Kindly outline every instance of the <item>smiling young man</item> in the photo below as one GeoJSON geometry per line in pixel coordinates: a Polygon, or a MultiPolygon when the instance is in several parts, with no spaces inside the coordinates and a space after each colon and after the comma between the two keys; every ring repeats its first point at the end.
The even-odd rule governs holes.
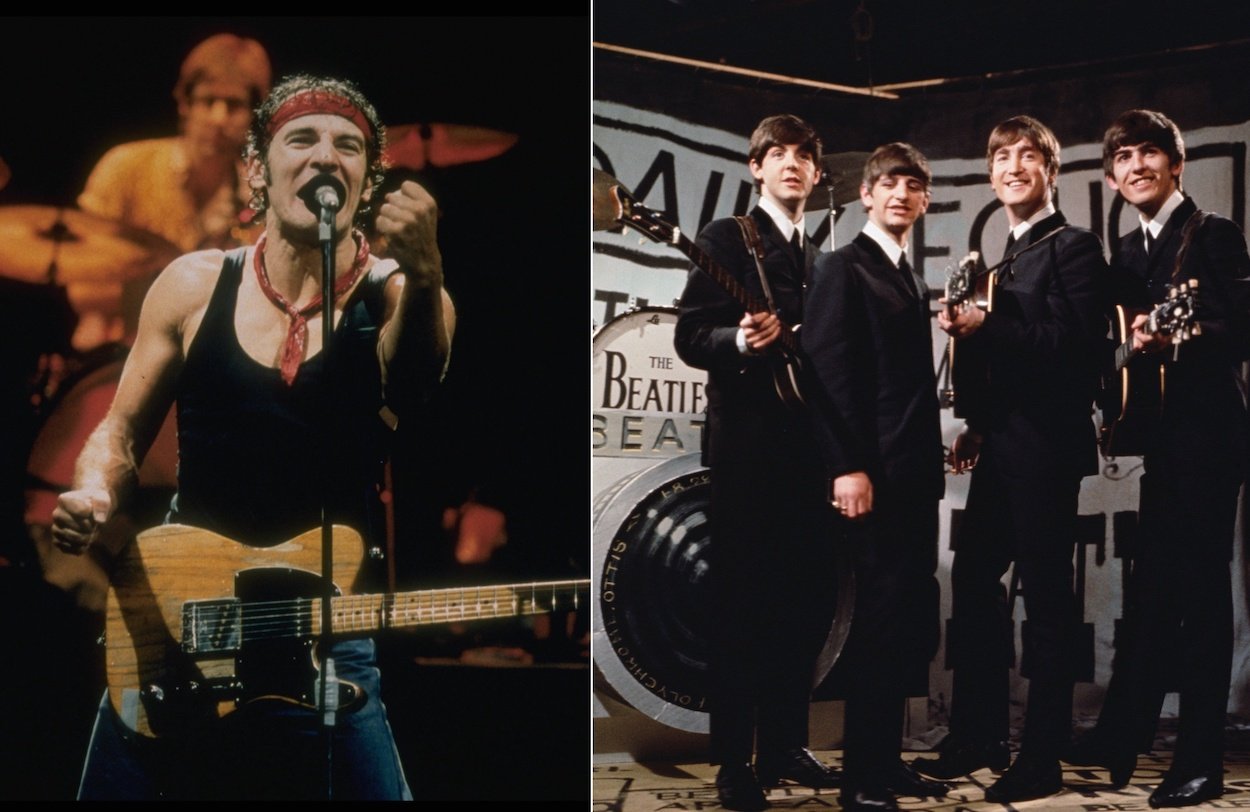
{"type": "Polygon", "coordinates": [[[692,267],[682,296],[674,341],[677,354],[689,365],[708,371],[708,411],[703,456],[711,471],[708,617],[714,621],[709,647],[710,761],[720,766],[716,780],[719,801],[726,810],[758,810],[769,806],[762,789],[786,779],[815,788],[836,787],[839,775],[807,751],[809,704],[816,661],[832,624],[832,595],[827,585],[835,568],[831,525],[809,413],[783,400],[777,388],[782,321],[795,326],[802,320],[804,279],[818,252],[803,232],[805,203],[820,175],[821,144],[811,126],[793,115],[776,115],[762,120],[750,137],[747,164],[761,197],[742,225],[732,217],[712,221],[699,233],[697,244],[759,302],[773,301],[775,311],[748,312],[703,269],[692,267]],[[763,252],[759,268],[741,226],[754,226],[763,252]]]}
{"type": "Polygon", "coordinates": [[[1014,116],[995,127],[986,148],[991,185],[1005,212],[1010,236],[990,311],[968,304],[938,311],[939,326],[957,339],[956,392],[963,401],[967,427],[954,442],[952,462],[955,472],[973,469],[967,500],[953,548],[950,658],[953,674],[951,733],[934,759],[917,760],[914,767],[929,776],[951,778],[985,768],[1004,769],[1009,761],[1009,681],[1014,649],[1011,616],[1001,578],[1015,561],[1028,622],[1021,672],[1029,679],[1026,718],[1017,760],[986,792],[986,800],[1004,803],[1049,795],[1062,789],[1059,757],[1071,737],[1074,647],[1080,618],[1073,590],[1073,560],[1080,479],[1097,471],[1097,454],[1091,410],[1099,379],[1098,357],[1108,331],[1102,305],[1106,271],[1101,242],[1091,231],[1069,225],[1053,203],[1061,149],[1051,129],[1029,116],[1014,116]]]}
{"type": "Polygon", "coordinates": [[[1116,786],[1128,782],[1142,743],[1153,738],[1164,693],[1175,684],[1180,693],[1181,720],[1172,766],[1149,798],[1151,807],[1187,807],[1222,795],[1224,723],[1230,683],[1233,631],[1230,571],[1238,491],[1244,479],[1247,450],[1247,414],[1241,382],[1241,364],[1250,352],[1250,259],[1242,232],[1232,220],[1202,211],[1180,188],[1186,149],[1178,126],[1160,112],[1136,109],[1123,113],[1107,128],[1102,149],[1107,184],[1136,209],[1141,225],[1122,236],[1113,266],[1117,303],[1142,311],[1166,299],[1169,284],[1198,280],[1196,312],[1201,332],[1172,352],[1171,336],[1149,333],[1144,313],[1134,319],[1133,345],[1146,353],[1137,372],[1164,376],[1167,386],[1162,410],[1148,437],[1140,486],[1139,533],[1134,549],[1126,620],[1130,621],[1126,649],[1120,651],[1098,723],[1067,755],[1069,762],[1108,766],[1116,786]]]}
{"type": "Polygon", "coordinates": [[[854,549],[856,595],[853,626],[843,655],[847,685],[841,806],[850,812],[897,809],[895,795],[942,797],[949,787],[918,776],[900,757],[907,680],[917,672],[925,674],[937,646],[938,606],[937,582],[938,504],[945,490],[928,287],[906,258],[911,229],[929,206],[931,174],[926,158],[909,144],[891,143],[877,148],[866,163],[860,192],[869,220],[851,243],[817,260],[806,299],[802,343],[820,387],[819,437],[831,502],[847,521],[839,525],[854,549]]]}
{"type": "MultiPolygon", "coordinates": [[[[179,482],[168,520],[208,530],[249,546],[269,547],[321,526],[322,515],[360,531],[368,548],[382,550],[381,470],[393,415],[403,413],[440,382],[448,358],[454,317],[444,286],[433,199],[418,185],[409,182],[382,201],[376,228],[388,237],[392,260],[377,260],[352,222],[379,181],[386,134],[373,107],[350,82],[301,76],[284,81],[257,110],[249,137],[248,180],[267,227],[255,246],[226,251],[208,250],[185,255],[164,269],[145,299],[137,336],[109,411],[78,459],[74,490],[60,495],[52,533],[63,551],[81,554],[131,494],[140,464],[172,401],[178,406],[179,482]],[[333,370],[327,371],[321,336],[322,256],[318,215],[303,201],[305,191],[328,185],[344,190],[336,215],[333,370]]],[[[245,703],[215,724],[191,708],[195,721],[154,741],[132,733],[134,697],[102,702],[80,788],[80,797],[95,799],[402,799],[411,797],[387,722],[371,639],[337,642],[331,650],[339,679],[360,686],[365,701],[338,714],[328,759],[321,713],[293,701],[245,703]]]]}

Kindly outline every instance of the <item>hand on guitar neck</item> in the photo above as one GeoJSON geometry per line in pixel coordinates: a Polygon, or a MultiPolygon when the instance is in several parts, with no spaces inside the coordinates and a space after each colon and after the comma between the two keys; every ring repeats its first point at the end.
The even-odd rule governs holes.
{"type": "Polygon", "coordinates": [[[1131,325],[1132,333],[1132,347],[1135,352],[1159,352],[1172,344],[1172,336],[1157,332],[1151,332],[1149,324],[1150,318],[1149,314],[1142,313],[1135,316],[1131,325]]]}
{"type": "MultiPolygon", "coordinates": [[[[1201,334],[1201,326],[1196,320],[1196,294],[1198,283],[1195,278],[1174,286],[1169,286],[1167,298],[1148,312],[1134,315],[1128,327],[1128,336],[1119,336],[1124,340],[1116,354],[1116,370],[1121,369],[1130,360],[1140,354],[1153,353],[1172,347],[1175,355],[1181,344],[1193,337],[1201,334]]],[[[1127,314],[1120,312],[1120,318],[1127,314]]]]}
{"type": "Polygon", "coordinates": [[[771,345],[778,340],[783,328],[780,320],[775,314],[767,312],[753,313],[745,313],[739,325],[743,332],[743,338],[750,351],[758,353],[763,352],[771,345]]]}
{"type": "Polygon", "coordinates": [[[1168,299],[1149,313],[1138,314],[1131,323],[1133,352],[1158,352],[1170,346],[1177,347],[1192,336],[1201,334],[1201,325],[1194,320],[1195,312],[1194,293],[1198,285],[1197,279],[1170,289],[1168,299]]]}
{"type": "Polygon", "coordinates": [[[987,304],[990,297],[987,287],[993,283],[994,277],[985,273],[979,264],[979,252],[973,251],[963,258],[955,269],[949,269],[945,295],[938,300],[944,307],[937,312],[938,327],[954,338],[966,337],[978,330],[985,318],[982,300],[987,304]]]}

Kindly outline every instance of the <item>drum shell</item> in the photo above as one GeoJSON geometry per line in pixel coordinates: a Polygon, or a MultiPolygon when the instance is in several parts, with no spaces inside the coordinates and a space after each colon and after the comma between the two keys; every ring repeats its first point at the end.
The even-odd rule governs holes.
{"type": "Polygon", "coordinates": [[[92,432],[99,426],[112,404],[124,363],[125,351],[120,350],[101,363],[84,362],[86,366],[63,384],[60,395],[48,406],[47,414],[36,435],[28,461],[24,518],[47,581],[74,594],[79,606],[103,612],[108,585],[108,569],[111,558],[134,536],[136,520],[145,525],[154,522],[176,487],[177,448],[176,423],[173,409],[168,413],[139,470],[138,488],[129,511],[120,512],[102,528],[100,540],[84,555],[68,555],[51,543],[50,529],[58,495],[73,488],[75,465],[92,432]]]}

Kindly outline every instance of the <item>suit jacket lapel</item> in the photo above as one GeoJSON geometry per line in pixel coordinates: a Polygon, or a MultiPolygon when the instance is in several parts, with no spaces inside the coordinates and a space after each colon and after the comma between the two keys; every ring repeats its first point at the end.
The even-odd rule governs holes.
{"type": "Polygon", "coordinates": [[[1054,214],[1032,225],[1029,229],[1026,235],[1028,245],[1032,245],[1058,227],[1066,223],[1066,220],[1061,212],[1057,211],[1054,214]]]}
{"type": "MultiPolygon", "coordinates": [[[[791,276],[801,282],[805,279],[806,268],[799,267],[791,245],[784,238],[768,213],[757,205],[751,213],[756,218],[760,233],[765,246],[766,253],[773,249],[779,251],[787,258],[791,276]]],[[[811,241],[804,241],[805,247],[811,241]]]]}
{"type": "Polygon", "coordinates": [[[893,263],[879,244],[861,231],[852,241],[867,254],[871,261],[880,266],[882,273],[904,298],[912,302],[918,302],[918,293],[914,284],[904,276],[904,272],[893,263]]]}
{"type": "Polygon", "coordinates": [[[1172,269],[1169,264],[1174,261],[1179,249],[1184,225],[1197,209],[1196,203],[1186,195],[1185,201],[1176,208],[1161,229],[1155,244],[1147,259],[1147,279],[1153,279],[1160,270],[1170,276],[1172,269]],[[1165,256],[1169,265],[1161,268],[1160,264],[1165,256]]]}

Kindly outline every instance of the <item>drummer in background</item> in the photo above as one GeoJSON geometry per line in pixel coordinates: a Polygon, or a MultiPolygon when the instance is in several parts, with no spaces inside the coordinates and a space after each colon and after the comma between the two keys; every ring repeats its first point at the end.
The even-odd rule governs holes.
{"type": "MultiPolygon", "coordinates": [[[[173,93],[178,109],[180,135],[121,144],[109,150],[93,169],[77,202],[81,210],[162,236],[183,252],[206,248],[227,248],[253,242],[260,228],[250,228],[252,212],[247,205],[250,195],[243,172],[242,151],[254,107],[270,92],[271,68],[267,52],[257,41],[222,32],[197,44],[184,59],[173,93]]],[[[125,324],[121,280],[110,289],[78,290],[68,284],[70,298],[79,311],[80,323],[74,339],[75,349],[86,350],[109,341],[122,340],[135,325],[125,324]]],[[[135,290],[136,304],[145,290],[135,290]]]]}

